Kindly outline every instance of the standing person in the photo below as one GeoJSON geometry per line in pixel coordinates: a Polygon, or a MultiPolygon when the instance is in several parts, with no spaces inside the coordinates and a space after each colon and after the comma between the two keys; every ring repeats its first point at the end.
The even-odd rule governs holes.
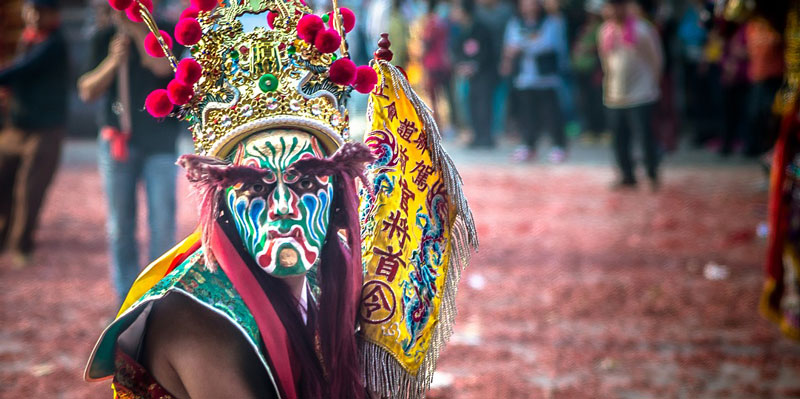
{"type": "Polygon", "coordinates": [[[146,189],[149,235],[149,258],[153,259],[168,249],[174,243],[175,227],[175,183],[176,171],[174,163],[178,125],[175,119],[159,121],[152,118],[142,110],[147,94],[154,89],[166,87],[170,80],[171,68],[166,59],[150,57],[145,53],[143,42],[148,30],[142,25],[128,20],[122,12],[114,12],[112,25],[98,27],[91,41],[90,71],[79,78],[78,85],[79,95],[85,101],[103,100],[99,109],[98,124],[101,128],[99,139],[99,168],[106,192],[108,212],[107,228],[111,259],[111,277],[116,293],[121,299],[140,271],[139,246],[136,238],[137,222],[137,186],[141,181],[146,189]]]}
{"type": "Polygon", "coordinates": [[[726,156],[730,155],[745,136],[746,119],[744,117],[747,113],[746,102],[750,83],[748,77],[748,59],[745,30],[745,25],[736,27],[734,34],[726,40],[721,62],[722,70],[721,80],[724,93],[724,124],[723,139],[719,155],[726,156]]]}
{"type": "MultiPolygon", "coordinates": [[[[491,35],[492,44],[492,49],[496,54],[492,57],[494,71],[499,69],[500,52],[503,47],[504,33],[507,25],[513,15],[513,8],[508,0],[478,0],[476,18],[480,19],[484,26],[487,27],[491,35]]],[[[507,113],[510,84],[506,79],[500,77],[492,89],[491,97],[492,117],[492,131],[493,137],[504,131],[507,113]]]]}
{"type": "Polygon", "coordinates": [[[427,0],[427,13],[422,17],[421,24],[424,28],[422,35],[422,63],[425,73],[425,87],[432,105],[433,114],[440,126],[444,126],[438,107],[438,93],[444,94],[448,103],[450,120],[449,127],[453,127],[455,105],[451,88],[452,74],[452,68],[449,51],[449,28],[446,23],[437,13],[438,0],[427,0]]]}
{"type": "Polygon", "coordinates": [[[761,9],[762,5],[758,4],[756,10],[757,14],[748,21],[745,28],[745,38],[749,60],[748,77],[752,85],[749,92],[747,120],[746,125],[745,155],[752,157],[759,156],[773,146],[774,134],[777,130],[777,122],[772,113],[772,106],[775,96],[782,85],[784,70],[783,41],[779,30],[772,26],[761,9]]]}
{"type": "Polygon", "coordinates": [[[23,267],[28,263],[34,250],[34,234],[44,197],[58,166],[67,118],[68,72],[69,57],[65,40],[61,31],[59,13],[55,0],[28,0],[23,6],[22,12],[25,25],[20,44],[20,55],[11,65],[0,71],[0,88],[6,88],[10,94],[10,119],[0,132],[0,214],[0,250],[9,250],[16,266],[23,267]]]}
{"type": "Polygon", "coordinates": [[[612,130],[614,139],[614,150],[620,174],[620,180],[613,184],[615,188],[634,187],[636,183],[631,148],[631,142],[635,136],[640,139],[643,146],[646,170],[653,190],[657,189],[659,184],[658,166],[659,162],[659,153],[652,126],[652,113],[654,105],[659,98],[659,82],[663,64],[663,53],[658,35],[654,27],[636,13],[631,11],[630,4],[631,0],[610,0],[607,19],[601,27],[599,51],[604,73],[604,103],[608,110],[608,126],[612,130]]]}
{"type": "MultiPolygon", "coordinates": [[[[561,113],[565,123],[565,128],[567,132],[579,133],[579,126],[576,119],[575,105],[575,101],[573,97],[573,85],[574,85],[570,61],[568,34],[567,19],[562,10],[562,4],[564,0],[543,0],[542,3],[543,8],[548,15],[554,19],[560,32],[557,37],[559,38],[556,46],[557,50],[560,81],[558,89],[558,96],[561,109],[561,113]]],[[[557,163],[563,161],[563,156],[559,161],[558,156],[552,157],[558,152],[551,151],[551,160],[557,163]]]]}
{"type": "Polygon", "coordinates": [[[598,139],[605,130],[605,111],[602,104],[602,70],[597,50],[599,29],[602,23],[602,11],[604,7],[604,0],[587,0],[586,5],[587,17],[577,36],[572,52],[572,68],[575,78],[576,99],[580,115],[583,133],[590,139],[598,139]]]}
{"type": "Polygon", "coordinates": [[[491,32],[476,16],[476,9],[474,0],[461,0],[458,6],[454,7],[453,16],[460,25],[459,37],[455,39],[456,56],[455,72],[468,80],[469,86],[468,94],[469,112],[473,134],[473,139],[469,147],[476,148],[493,148],[495,143],[491,133],[493,109],[491,99],[497,80],[497,71],[491,32]]]}
{"type": "Polygon", "coordinates": [[[706,117],[707,97],[706,80],[701,67],[703,60],[703,52],[708,36],[708,32],[702,18],[704,10],[704,0],[689,0],[685,10],[680,19],[677,34],[680,44],[684,100],[684,119],[686,123],[694,132],[694,141],[697,145],[701,144],[702,138],[703,121],[706,117]]]}
{"type": "Polygon", "coordinates": [[[559,45],[563,38],[563,21],[551,14],[544,14],[538,0],[520,0],[518,4],[518,17],[513,19],[507,27],[501,73],[512,78],[514,90],[516,116],[524,142],[512,154],[513,159],[520,162],[532,159],[536,150],[537,140],[542,130],[546,129],[551,135],[552,147],[549,158],[554,162],[562,162],[565,156],[566,140],[564,132],[564,123],[558,93],[561,82],[559,63],[561,58],[559,45]]]}

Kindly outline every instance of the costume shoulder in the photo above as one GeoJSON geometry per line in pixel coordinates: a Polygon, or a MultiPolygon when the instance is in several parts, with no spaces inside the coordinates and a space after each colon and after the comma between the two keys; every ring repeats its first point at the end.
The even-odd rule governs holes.
{"type": "Polygon", "coordinates": [[[268,370],[266,359],[261,350],[262,344],[260,333],[255,320],[243,300],[221,268],[205,266],[202,248],[191,245],[189,253],[172,250],[145,269],[133,285],[125,302],[116,319],[104,330],[95,346],[86,368],[84,378],[88,380],[97,380],[106,378],[114,374],[114,354],[117,347],[133,357],[139,352],[148,317],[154,303],[168,295],[183,295],[201,305],[205,308],[222,316],[240,330],[268,370]]]}

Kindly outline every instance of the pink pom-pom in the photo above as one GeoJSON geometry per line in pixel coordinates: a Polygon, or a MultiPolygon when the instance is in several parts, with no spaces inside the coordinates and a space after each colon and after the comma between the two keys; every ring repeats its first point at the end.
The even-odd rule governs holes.
{"type": "Polygon", "coordinates": [[[343,27],[346,33],[351,31],[355,27],[356,19],[355,14],[349,9],[345,7],[340,8],[340,13],[342,17],[343,21],[343,27]]]}
{"type": "MultiPolygon", "coordinates": [[[[158,58],[163,57],[166,55],[160,45],[155,35],[151,32],[144,38],[144,47],[147,54],[153,57],[158,58]]],[[[172,39],[166,31],[160,30],[160,33],[164,41],[167,46],[170,50],[172,46],[172,39]]]]}
{"type": "Polygon", "coordinates": [[[314,41],[314,45],[320,52],[325,53],[333,53],[338,49],[341,42],[341,37],[336,30],[331,28],[322,31],[318,33],[314,41]]]}
{"type": "Polygon", "coordinates": [[[109,5],[114,9],[119,11],[127,9],[132,3],[133,0],[108,0],[109,5]]]}
{"type": "Polygon", "coordinates": [[[129,7],[125,9],[126,16],[133,22],[142,22],[143,20],[140,14],[139,9],[140,11],[139,3],[141,3],[151,14],[153,10],[153,5],[152,0],[133,0],[129,7]]]}
{"type": "Polygon", "coordinates": [[[274,29],[274,23],[276,16],[277,18],[277,13],[271,10],[267,12],[267,23],[270,29],[274,29]]]}
{"type": "Polygon", "coordinates": [[[167,91],[168,97],[171,103],[177,105],[184,105],[190,101],[194,94],[193,87],[177,79],[173,79],[167,86],[167,91]]]}
{"type": "Polygon", "coordinates": [[[187,58],[182,60],[178,63],[175,78],[180,81],[188,85],[192,85],[199,80],[202,75],[202,68],[199,63],[195,59],[187,58]]]}
{"type": "Polygon", "coordinates": [[[173,105],[169,98],[167,90],[163,89],[156,89],[147,96],[145,100],[145,107],[148,113],[157,118],[161,118],[166,116],[173,110],[173,105]]]}
{"type": "Polygon", "coordinates": [[[376,84],[378,79],[377,74],[373,68],[367,65],[363,65],[356,68],[355,78],[353,84],[355,90],[363,94],[368,93],[372,91],[376,84]]]}
{"type": "Polygon", "coordinates": [[[185,18],[197,18],[199,14],[199,10],[193,6],[190,5],[190,6],[183,10],[179,16],[179,20],[185,18]]]}
{"type": "MultiPolygon", "coordinates": [[[[343,24],[344,32],[348,33],[354,28],[356,20],[354,13],[348,8],[343,7],[339,9],[343,24]]],[[[332,18],[333,18],[332,12],[328,13],[329,18],[328,25],[331,27],[334,27],[332,18]]]]}
{"type": "Polygon", "coordinates": [[[201,11],[210,11],[214,9],[218,4],[217,0],[191,0],[191,6],[201,11]]]}
{"type": "Polygon", "coordinates": [[[350,85],[356,77],[357,67],[349,58],[342,58],[333,62],[329,70],[329,77],[332,83],[342,85],[350,85]]]}
{"type": "Polygon", "coordinates": [[[176,24],[175,31],[175,38],[178,43],[185,46],[191,46],[197,43],[201,39],[202,33],[202,29],[198,21],[193,18],[183,18],[176,24]]]}
{"type": "Polygon", "coordinates": [[[310,44],[315,43],[316,37],[324,28],[324,24],[322,20],[318,15],[308,14],[300,18],[297,24],[297,29],[298,37],[310,44]]]}

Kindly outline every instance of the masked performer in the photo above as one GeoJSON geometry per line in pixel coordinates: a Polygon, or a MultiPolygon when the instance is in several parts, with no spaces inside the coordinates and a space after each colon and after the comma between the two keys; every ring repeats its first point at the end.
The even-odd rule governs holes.
{"type": "Polygon", "coordinates": [[[191,121],[197,155],[184,156],[179,159],[200,200],[199,230],[150,265],[134,283],[115,321],[103,332],[91,356],[84,378],[91,380],[113,377],[113,390],[118,398],[314,398],[423,397],[429,387],[438,354],[451,332],[456,285],[470,251],[477,243],[472,217],[462,192],[460,177],[439,142],[440,136],[427,107],[419,100],[400,71],[392,66],[388,40],[382,39],[373,65],[356,67],[348,58],[343,38],[356,21],[351,11],[342,8],[322,17],[313,15],[301,0],[228,2],[195,0],[176,26],[175,41],[191,47],[194,60],[175,61],[169,50],[170,36],[156,27],[145,0],[111,0],[112,6],[140,15],[152,33],[144,40],[150,54],[167,57],[177,72],[172,83],[149,94],[144,106],[154,117],[175,116],[191,121]],[[344,103],[353,90],[371,94],[368,120],[372,123],[364,144],[349,141],[349,117],[344,103]],[[237,18],[246,13],[265,13],[265,26],[246,33],[237,18]]]}

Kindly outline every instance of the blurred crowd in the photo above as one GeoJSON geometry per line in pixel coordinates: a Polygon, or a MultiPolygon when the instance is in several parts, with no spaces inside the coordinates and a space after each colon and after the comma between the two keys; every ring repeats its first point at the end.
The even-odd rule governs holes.
{"type": "MultiPolygon", "coordinates": [[[[611,145],[619,174],[613,188],[629,188],[638,184],[632,146],[640,144],[646,176],[652,190],[660,185],[659,164],[664,155],[686,142],[718,152],[722,157],[738,153],[754,158],[769,152],[777,136],[777,118],[772,108],[784,81],[784,2],[743,0],[714,1],[704,0],[340,0],[340,4],[350,8],[362,19],[348,35],[350,54],[356,64],[367,64],[382,32],[388,32],[395,64],[404,69],[412,85],[424,96],[447,139],[478,149],[493,149],[499,144],[515,146],[508,162],[521,163],[542,159],[558,164],[568,159],[570,144],[578,140],[611,145]],[[543,134],[550,148],[540,150],[543,134]]],[[[9,15],[16,13],[24,24],[13,61],[9,54],[0,54],[0,110],[0,187],[9,187],[0,194],[0,240],[23,264],[33,250],[32,233],[44,194],[56,168],[67,123],[69,93],[77,91],[81,109],[95,108],[100,165],[110,213],[108,227],[115,283],[120,291],[138,271],[138,244],[135,239],[136,186],[146,186],[150,229],[163,245],[173,242],[175,198],[172,163],[176,156],[175,141],[181,128],[175,121],[157,122],[141,111],[145,94],[168,83],[170,72],[167,62],[145,56],[143,24],[130,23],[121,12],[112,15],[106,1],[13,0],[3,6],[0,18],[10,31],[9,15]],[[67,76],[67,69],[52,66],[70,64],[62,21],[63,2],[94,12],[86,21],[78,74],[67,76]]],[[[168,20],[176,20],[186,1],[162,0],[154,2],[168,20]]],[[[310,5],[320,13],[331,7],[329,0],[311,0],[310,5]]],[[[264,16],[251,16],[252,24],[265,26],[264,16]]],[[[164,250],[151,245],[152,257],[164,250]]]]}
{"type": "MultiPolygon", "coordinates": [[[[376,37],[381,31],[389,30],[396,63],[405,68],[411,81],[428,97],[444,130],[477,148],[492,148],[505,135],[520,143],[512,155],[513,162],[534,159],[540,134],[548,133],[551,148],[546,154],[551,163],[565,160],[570,140],[577,137],[589,141],[606,141],[618,136],[614,147],[624,147],[631,137],[639,136],[652,169],[660,154],[674,150],[683,137],[696,146],[704,146],[724,156],[737,153],[755,157],[770,149],[773,138],[764,127],[772,123],[770,108],[784,77],[781,17],[774,2],[752,2],[745,17],[725,18],[722,2],[699,0],[652,0],[630,1],[604,0],[395,0],[391,2],[366,1],[348,6],[362,8],[369,20],[360,26],[364,38],[376,37]],[[629,107],[648,106],[630,113],[629,107]]],[[[355,48],[354,56],[369,59],[372,42],[355,48]]]]}

